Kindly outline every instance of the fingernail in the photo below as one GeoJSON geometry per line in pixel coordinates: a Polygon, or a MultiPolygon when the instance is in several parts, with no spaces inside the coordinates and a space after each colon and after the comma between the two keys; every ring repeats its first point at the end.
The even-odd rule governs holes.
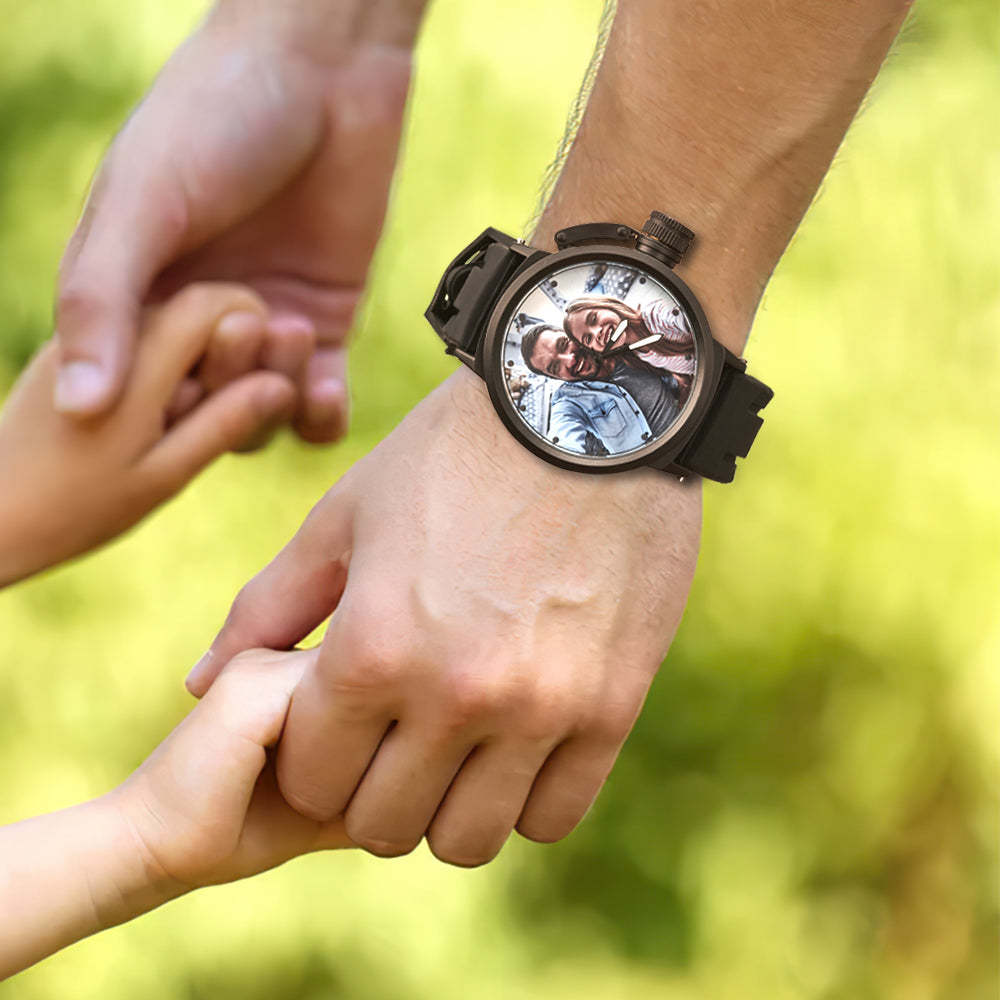
{"type": "Polygon", "coordinates": [[[271,332],[281,334],[315,334],[315,326],[311,321],[304,317],[293,315],[277,316],[270,319],[268,325],[271,332]]]}
{"type": "Polygon", "coordinates": [[[327,377],[310,385],[308,390],[311,401],[323,403],[339,402],[345,390],[345,384],[343,380],[336,377],[327,377]]]}
{"type": "Polygon", "coordinates": [[[238,310],[227,313],[220,318],[216,326],[216,332],[224,336],[246,336],[260,329],[264,324],[264,317],[256,313],[245,310],[238,310]]]}
{"type": "Polygon", "coordinates": [[[59,369],[56,381],[54,403],[56,410],[65,413],[86,413],[100,408],[105,396],[108,380],[105,372],[96,362],[85,360],[65,362],[59,369]]]}
{"type": "Polygon", "coordinates": [[[189,673],[185,679],[185,687],[194,693],[201,687],[201,683],[207,675],[213,655],[212,651],[210,650],[202,656],[189,673]]]}

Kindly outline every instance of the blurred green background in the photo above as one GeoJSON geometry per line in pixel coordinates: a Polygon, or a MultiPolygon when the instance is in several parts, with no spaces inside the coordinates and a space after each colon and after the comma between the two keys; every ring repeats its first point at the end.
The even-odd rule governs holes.
{"type": "MultiPolygon", "coordinates": [[[[766,296],[748,353],[777,393],[752,461],[733,488],[707,488],[707,522],[699,573],[680,635],[607,789],[581,830],[556,847],[511,842],[495,864],[469,873],[438,865],[425,849],[391,863],[353,854],[305,858],[253,881],[203,892],[62,953],[0,988],[15,998],[276,998],[664,998],[856,1000],[995,997],[1000,567],[998,405],[1000,398],[1000,10],[994,0],[922,0],[766,296]]],[[[287,540],[319,493],[452,368],[420,316],[446,259],[485,224],[522,232],[590,53],[600,0],[511,0],[499,6],[436,0],[422,40],[405,161],[353,358],[354,424],[349,443],[321,452],[284,439],[262,456],[224,460],[138,531],[96,556],[0,594],[0,823],[100,795],[135,767],[191,704],[180,682],[211,637],[237,588],[287,540]],[[532,39],[551,39],[542,90],[532,39]]],[[[116,126],[203,8],[199,1],[0,2],[0,385],[48,333],[55,267],[94,167],[116,126]]]]}

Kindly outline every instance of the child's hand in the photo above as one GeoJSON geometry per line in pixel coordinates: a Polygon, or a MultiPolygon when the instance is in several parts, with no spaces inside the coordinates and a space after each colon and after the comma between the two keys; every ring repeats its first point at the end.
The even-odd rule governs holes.
{"type": "Polygon", "coordinates": [[[208,694],[124,785],[100,799],[0,828],[0,911],[5,919],[0,939],[0,980],[81,938],[130,919],[198,887],[247,877],[309,851],[352,846],[339,819],[323,823],[303,818],[281,799],[266,749],[278,741],[295,687],[317,654],[313,651],[285,653],[254,649],[231,660],[208,694]]]}
{"type": "Polygon", "coordinates": [[[265,750],[279,740],[294,688],[318,652],[313,650],[286,653],[254,649],[233,659],[209,692],[153,754],[122,786],[106,798],[125,819],[141,852],[143,862],[169,897],[200,886],[231,881],[262,872],[304,852],[352,846],[340,819],[322,823],[305,818],[288,806],[278,791],[272,762],[265,750]]]}
{"type": "Polygon", "coordinates": [[[57,361],[53,342],[40,351],[15,386],[0,417],[0,586],[99,545],[133,525],[154,507],[180,490],[198,471],[222,453],[244,446],[291,416],[296,404],[296,389],[285,373],[258,370],[234,378],[224,370],[226,326],[266,319],[266,307],[252,292],[236,285],[200,284],[185,288],[166,303],[146,310],[135,369],[120,404],[109,414],[89,422],[73,421],[55,412],[51,404],[57,361]],[[196,386],[187,376],[207,352],[202,364],[214,384],[196,386]],[[203,395],[205,388],[216,390],[202,400],[193,402],[191,392],[203,395]]]}
{"type": "MultiPolygon", "coordinates": [[[[181,419],[207,396],[216,392],[231,382],[258,369],[270,370],[286,376],[298,389],[298,403],[301,410],[303,388],[306,383],[310,358],[315,350],[316,334],[312,326],[293,317],[276,315],[262,316],[256,312],[228,313],[215,328],[209,343],[195,370],[179,384],[167,409],[168,425],[181,419]]],[[[253,449],[266,442],[270,435],[266,434],[235,450],[244,451],[253,449]]]]}

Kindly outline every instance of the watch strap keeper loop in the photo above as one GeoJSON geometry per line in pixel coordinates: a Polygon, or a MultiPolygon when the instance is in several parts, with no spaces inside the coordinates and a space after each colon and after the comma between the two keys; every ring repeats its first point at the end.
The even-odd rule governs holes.
{"type": "Polygon", "coordinates": [[[534,250],[495,228],[488,228],[456,256],[446,270],[425,315],[431,325],[448,347],[469,354],[475,354],[483,323],[508,279],[534,250]]]}
{"type": "Polygon", "coordinates": [[[676,464],[704,477],[720,482],[730,482],[735,478],[736,459],[746,457],[764,421],[758,414],[773,398],[773,390],[742,370],[744,361],[737,366],[727,362],[723,369],[714,402],[705,420],[675,460],[676,464]]]}

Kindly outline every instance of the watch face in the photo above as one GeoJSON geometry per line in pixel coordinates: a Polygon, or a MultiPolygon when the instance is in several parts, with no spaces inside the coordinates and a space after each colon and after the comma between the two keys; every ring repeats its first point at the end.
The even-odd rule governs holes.
{"type": "Polygon", "coordinates": [[[526,430],[568,456],[617,457],[644,449],[668,435],[684,411],[700,364],[692,319],[679,300],[650,272],[630,262],[593,258],[546,274],[516,303],[505,330],[501,356],[505,389],[526,430]]]}

